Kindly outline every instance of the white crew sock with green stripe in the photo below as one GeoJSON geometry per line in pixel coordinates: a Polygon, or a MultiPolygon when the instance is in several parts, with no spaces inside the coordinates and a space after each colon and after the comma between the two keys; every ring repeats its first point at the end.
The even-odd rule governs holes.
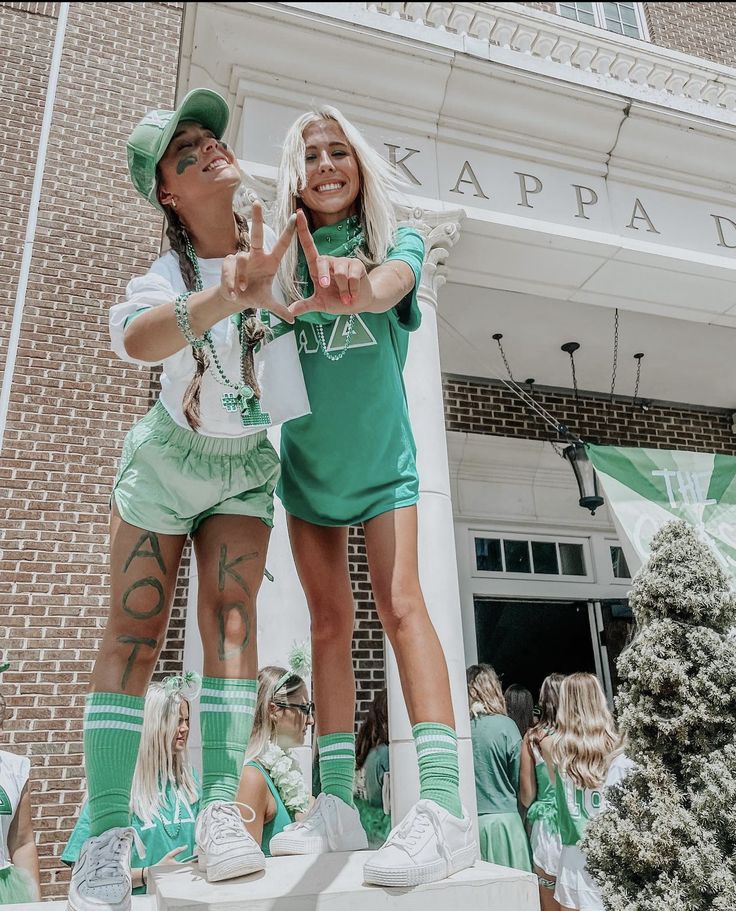
{"type": "Polygon", "coordinates": [[[252,729],[256,703],[257,681],[203,677],[200,698],[200,721],[202,741],[202,808],[217,800],[234,801],[238,788],[246,749],[252,729]]]}
{"type": "Polygon", "coordinates": [[[457,818],[462,818],[463,814],[459,791],[459,772],[456,731],[446,725],[435,723],[420,723],[412,727],[418,757],[420,781],[420,799],[431,799],[457,818]]]}
{"type": "Polygon", "coordinates": [[[84,719],[84,748],[90,822],[90,836],[97,836],[112,828],[129,826],[130,822],[130,792],[137,759],[143,721],[144,698],[115,693],[93,692],[87,696],[84,719]]]}
{"type": "Polygon", "coordinates": [[[356,758],[355,737],[354,733],[334,733],[318,737],[319,764],[321,784],[323,793],[334,795],[353,808],[353,792],[356,758]]]}

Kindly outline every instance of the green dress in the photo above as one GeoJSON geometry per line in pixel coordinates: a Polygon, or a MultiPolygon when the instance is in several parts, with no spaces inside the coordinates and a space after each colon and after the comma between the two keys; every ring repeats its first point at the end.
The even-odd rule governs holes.
{"type": "Polygon", "coordinates": [[[532,868],[529,844],[518,810],[521,738],[517,725],[506,715],[494,714],[471,719],[471,737],[474,763],[481,858],[489,862],[530,872],[532,868]]]}
{"type": "Polygon", "coordinates": [[[246,765],[252,766],[260,771],[276,804],[276,813],[270,821],[264,823],[261,842],[261,848],[265,856],[270,856],[270,842],[273,837],[283,831],[285,827],[294,821],[283,801],[276,787],[268,773],[257,761],[249,761],[246,765]]]}
{"type": "Polygon", "coordinates": [[[376,849],[383,845],[391,829],[391,816],[384,812],[383,789],[385,777],[389,770],[389,748],[387,744],[380,744],[369,751],[363,766],[356,776],[356,792],[354,801],[368,839],[369,848],[376,849]]]}
{"type": "MultiPolygon", "coordinates": [[[[151,823],[147,825],[138,816],[132,815],[131,825],[139,834],[145,848],[145,857],[139,857],[134,849],[131,858],[131,868],[149,867],[156,864],[174,848],[185,846],[186,850],[176,858],[177,862],[191,860],[196,853],[195,838],[195,827],[199,804],[199,798],[190,804],[184,795],[179,792],[168,782],[163,793],[158,810],[151,823]]],[[[90,836],[90,822],[88,805],[85,801],[75,826],[61,856],[62,862],[71,865],[77,862],[83,844],[90,836]]],[[[147,888],[140,886],[133,890],[133,894],[145,894],[147,888]]],[[[198,790],[202,787],[195,773],[198,790]]]]}
{"type": "MultiPolygon", "coordinates": [[[[415,287],[397,306],[384,313],[354,314],[351,336],[346,335],[349,317],[309,312],[296,320],[294,329],[312,414],[284,423],[281,433],[281,478],[277,491],[287,512],[310,523],[327,526],[347,526],[360,523],[385,512],[417,503],[419,495],[415,445],[410,424],[402,372],[408,349],[409,333],[419,326],[421,319],[416,296],[425,252],[422,237],[413,229],[401,227],[385,261],[400,260],[409,264],[415,275],[415,287]]],[[[321,255],[353,256],[364,240],[358,219],[351,217],[337,224],[317,229],[312,236],[321,255]]],[[[305,293],[311,294],[310,282],[305,293]]]]}

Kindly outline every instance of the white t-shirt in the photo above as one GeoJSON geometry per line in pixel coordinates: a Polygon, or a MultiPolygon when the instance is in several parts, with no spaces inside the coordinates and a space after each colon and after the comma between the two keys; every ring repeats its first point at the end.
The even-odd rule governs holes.
{"type": "Polygon", "coordinates": [[[22,792],[30,773],[30,762],[28,758],[4,751],[0,751],[0,869],[7,868],[11,864],[8,843],[8,833],[19,804],[22,792]]]}
{"type": "MultiPolygon", "coordinates": [[[[169,251],[156,261],[144,276],[133,278],[127,286],[126,299],[111,308],[109,318],[110,331],[113,351],[125,362],[147,366],[162,364],[160,401],[174,421],[182,427],[189,428],[182,407],[183,396],[195,372],[195,362],[189,344],[162,361],[143,361],[129,356],[124,345],[124,333],[127,321],[138,311],[172,303],[177,296],[187,290],[180,271],[177,254],[169,251]]],[[[271,416],[271,427],[311,412],[297,350],[294,331],[279,334],[278,329],[282,323],[270,314],[270,323],[274,331],[274,338],[254,353],[256,376],[262,391],[261,408],[271,416]]],[[[243,426],[239,412],[227,412],[222,404],[222,394],[234,391],[218,382],[210,369],[205,372],[200,393],[200,435],[219,437],[238,437],[262,431],[266,426],[243,426]]],[[[241,352],[238,328],[232,319],[224,319],[209,330],[225,374],[234,382],[239,381],[241,352]]],[[[198,260],[205,290],[220,283],[223,258],[198,260]]],[[[264,226],[264,248],[270,251],[276,240],[274,232],[264,226]]],[[[276,300],[284,300],[275,280],[273,291],[276,300]]]]}

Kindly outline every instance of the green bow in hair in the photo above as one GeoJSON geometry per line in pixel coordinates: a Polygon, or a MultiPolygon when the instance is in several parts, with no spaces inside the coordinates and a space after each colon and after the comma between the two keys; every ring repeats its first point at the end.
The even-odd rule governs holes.
{"type": "Polygon", "coordinates": [[[189,700],[196,699],[201,690],[202,684],[202,679],[201,675],[194,671],[188,671],[181,675],[173,675],[166,678],[162,681],[168,695],[180,695],[189,700]]]}
{"type": "Polygon", "coordinates": [[[308,641],[300,644],[294,642],[292,649],[288,657],[287,665],[289,669],[279,680],[274,690],[274,695],[284,685],[291,676],[298,676],[303,678],[310,675],[312,667],[311,654],[308,641]]]}

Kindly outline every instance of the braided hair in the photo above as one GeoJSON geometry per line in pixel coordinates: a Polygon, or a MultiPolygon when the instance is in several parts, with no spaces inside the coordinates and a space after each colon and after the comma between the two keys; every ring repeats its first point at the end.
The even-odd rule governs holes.
{"type": "MultiPolygon", "coordinates": [[[[256,378],[254,359],[254,351],[257,345],[269,335],[269,330],[258,317],[256,310],[249,308],[242,311],[240,327],[242,360],[241,364],[244,380],[253,390],[256,397],[260,399],[261,391],[256,378]]],[[[172,251],[176,253],[183,281],[188,291],[196,291],[196,275],[194,265],[187,252],[189,238],[185,226],[174,209],[165,205],[164,210],[167,224],[166,235],[172,251]]],[[[184,393],[182,404],[184,415],[190,427],[196,432],[201,425],[200,408],[200,398],[202,382],[210,361],[204,349],[192,347],[191,350],[196,366],[195,374],[184,393]]],[[[247,219],[237,212],[233,212],[237,228],[237,251],[250,251],[250,242],[247,219]]]]}

